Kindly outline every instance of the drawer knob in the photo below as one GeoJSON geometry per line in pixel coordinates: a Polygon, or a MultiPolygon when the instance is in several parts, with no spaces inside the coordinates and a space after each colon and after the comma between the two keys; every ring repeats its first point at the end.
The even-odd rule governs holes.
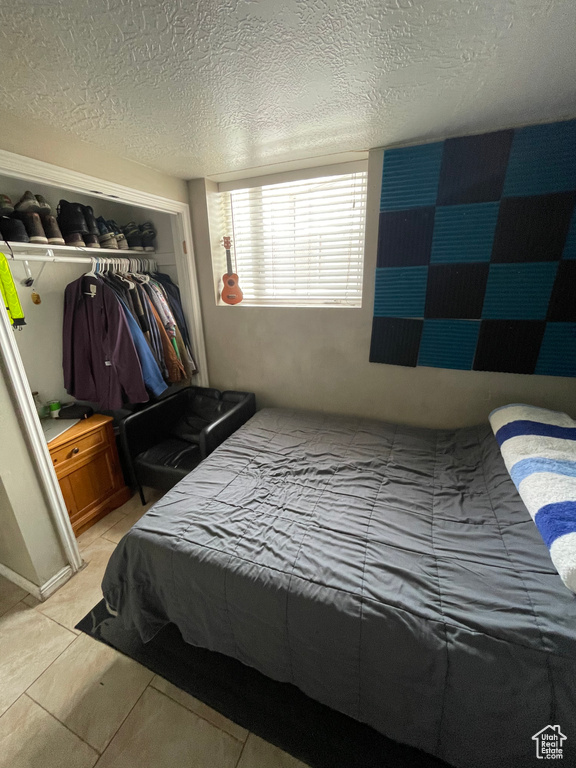
{"type": "Polygon", "coordinates": [[[73,456],[79,453],[79,449],[78,447],[74,447],[71,452],[73,456]]]}

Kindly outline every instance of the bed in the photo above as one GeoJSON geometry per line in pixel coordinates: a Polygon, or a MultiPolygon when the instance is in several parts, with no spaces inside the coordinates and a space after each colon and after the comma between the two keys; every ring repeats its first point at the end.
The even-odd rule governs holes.
{"type": "Polygon", "coordinates": [[[459,768],[513,767],[535,764],[535,743],[531,737],[548,724],[559,724],[568,738],[576,740],[576,597],[562,585],[543,543],[507,472],[489,424],[456,430],[426,430],[362,419],[266,408],[258,413],[145,514],[119,544],[110,561],[102,586],[105,598],[127,628],[136,628],[145,642],[169,622],[175,623],[188,643],[228,654],[278,680],[291,682],[310,696],[367,724],[390,737],[432,753],[459,768]]]}

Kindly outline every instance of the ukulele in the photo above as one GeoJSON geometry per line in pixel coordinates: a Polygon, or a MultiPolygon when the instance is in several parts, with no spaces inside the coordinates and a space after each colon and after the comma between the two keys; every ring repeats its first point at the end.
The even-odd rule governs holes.
{"type": "Polygon", "coordinates": [[[234,305],[240,303],[243,299],[243,294],[238,284],[238,275],[232,271],[231,254],[231,237],[223,237],[223,245],[226,250],[227,268],[227,273],[222,276],[223,288],[221,294],[222,301],[230,305],[234,305]]]}

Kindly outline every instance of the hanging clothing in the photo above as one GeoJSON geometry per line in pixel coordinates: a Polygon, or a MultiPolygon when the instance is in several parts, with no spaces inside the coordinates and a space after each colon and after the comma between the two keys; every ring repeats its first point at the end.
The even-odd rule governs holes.
{"type": "MultiPolygon", "coordinates": [[[[153,346],[150,331],[144,337],[153,360],[143,351],[139,347],[140,336],[135,334],[136,327],[143,335],[143,328],[138,322],[138,315],[133,297],[136,293],[136,283],[124,276],[112,273],[103,273],[100,277],[113,289],[123,307],[127,312],[127,320],[135,342],[146,382],[146,373],[153,374],[153,379],[156,379],[156,372],[154,368],[158,368],[158,375],[163,376],[165,380],[170,380],[164,358],[156,321],[152,317],[152,322],[155,327],[157,338],[157,350],[153,346]],[[130,320],[134,320],[134,324],[130,324],[130,320]],[[143,368],[146,362],[147,369],[143,368]]],[[[148,282],[150,277],[139,274],[137,279],[148,282]]],[[[148,387],[154,393],[155,388],[148,387]]],[[[144,326],[149,328],[149,323],[144,326]]],[[[140,299],[137,303],[141,305],[140,299]]]]}
{"type": "Polygon", "coordinates": [[[181,359],[180,353],[175,338],[175,322],[167,303],[158,287],[154,284],[152,280],[148,279],[143,286],[148,295],[157,315],[160,319],[171,343],[174,349],[176,355],[179,360],[181,359]]]}
{"type": "Polygon", "coordinates": [[[164,289],[161,284],[152,279],[150,283],[151,288],[156,296],[159,305],[162,309],[161,317],[165,317],[165,326],[173,346],[180,361],[183,362],[186,352],[184,345],[183,339],[177,325],[176,321],[169,304],[164,289]]]}
{"type": "Polygon", "coordinates": [[[180,330],[170,307],[164,287],[153,279],[150,279],[145,285],[152,299],[154,305],[163,323],[171,343],[179,360],[183,365],[186,372],[186,378],[189,379],[196,371],[196,366],[191,356],[184,343],[180,330]]]}
{"type": "Polygon", "coordinates": [[[131,335],[140,361],[144,383],[149,391],[156,397],[163,393],[168,387],[163,378],[158,365],[148,345],[141,329],[122,299],[119,299],[126,318],[131,335]]]}
{"type": "Polygon", "coordinates": [[[176,326],[176,341],[179,347],[182,351],[181,357],[181,361],[186,373],[186,379],[190,382],[193,375],[197,372],[195,364],[186,347],[178,326],[176,326]]]}
{"type": "Polygon", "coordinates": [[[0,252],[0,290],[4,304],[6,308],[10,322],[14,326],[21,326],[25,325],[24,314],[19,299],[6,256],[0,252]]]}
{"type": "Polygon", "coordinates": [[[146,402],[150,399],[145,386],[141,365],[125,315],[114,291],[99,278],[89,275],[85,275],[67,286],[65,290],[63,331],[63,356],[64,384],[68,393],[78,399],[96,402],[103,408],[111,410],[119,409],[125,401],[133,403],[146,402]]]}
{"type": "Polygon", "coordinates": [[[146,317],[138,289],[136,284],[132,278],[128,277],[130,279],[132,286],[131,296],[133,301],[134,307],[136,314],[136,318],[145,336],[149,341],[150,337],[150,330],[147,318],[146,317]]]}
{"type": "Polygon", "coordinates": [[[154,306],[151,304],[151,310],[156,322],[161,341],[164,358],[168,371],[168,381],[171,383],[178,383],[186,378],[186,373],[184,368],[177,356],[171,342],[159,316],[154,306]]]}
{"type": "Polygon", "coordinates": [[[172,333],[176,324],[174,318],[164,295],[157,284],[152,279],[144,286],[149,289],[149,291],[155,307],[168,333],[172,333]]]}
{"type": "Polygon", "coordinates": [[[192,352],[192,347],[187,325],[183,312],[180,292],[178,287],[172,280],[168,274],[162,273],[154,273],[154,279],[162,285],[167,296],[168,301],[177,324],[181,332],[184,342],[191,354],[192,352]]]}
{"type": "Polygon", "coordinates": [[[157,323],[152,313],[152,306],[150,301],[142,286],[136,283],[136,289],[140,298],[149,331],[151,347],[153,353],[160,367],[162,374],[167,381],[168,379],[168,369],[164,357],[163,350],[157,323]]]}

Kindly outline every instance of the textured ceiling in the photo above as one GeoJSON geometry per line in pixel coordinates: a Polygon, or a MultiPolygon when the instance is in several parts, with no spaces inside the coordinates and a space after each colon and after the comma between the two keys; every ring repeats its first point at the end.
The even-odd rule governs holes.
{"type": "Polygon", "coordinates": [[[35,117],[58,129],[123,156],[183,178],[203,176],[308,157],[549,120],[576,115],[576,0],[198,0],[51,0],[0,0],[0,109],[21,118],[35,117]]]}

